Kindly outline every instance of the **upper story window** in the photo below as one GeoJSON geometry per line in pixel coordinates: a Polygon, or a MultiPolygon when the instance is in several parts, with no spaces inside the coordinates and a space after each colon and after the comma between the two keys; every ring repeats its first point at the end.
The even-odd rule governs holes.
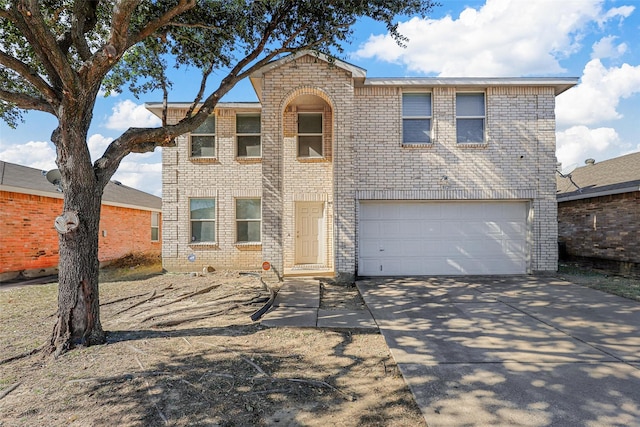
{"type": "Polygon", "coordinates": [[[457,143],[485,143],[485,93],[456,93],[456,121],[457,143]]]}
{"type": "Polygon", "coordinates": [[[261,116],[257,113],[250,113],[248,114],[236,114],[236,121],[237,155],[240,158],[257,158],[261,157],[261,116]]]}
{"type": "Polygon", "coordinates": [[[190,143],[191,149],[190,156],[194,158],[215,158],[216,123],[214,115],[210,115],[198,128],[191,132],[190,139],[190,143]]]}
{"type": "Polygon", "coordinates": [[[160,214],[157,212],[152,212],[151,215],[151,241],[159,241],[159,222],[160,214]]]}
{"type": "Polygon", "coordinates": [[[323,113],[298,113],[298,157],[303,158],[319,158],[323,157],[323,113]]]}
{"type": "Polygon", "coordinates": [[[214,243],[216,240],[215,225],[216,211],[215,213],[216,200],[207,198],[194,198],[190,200],[190,220],[191,242],[196,243],[203,243],[201,242],[214,243]]]}
{"type": "Polygon", "coordinates": [[[240,198],[236,200],[236,243],[257,243],[261,242],[261,198],[240,198]]]}
{"type": "Polygon", "coordinates": [[[403,144],[427,144],[431,143],[432,106],[430,93],[403,93],[402,98],[403,137],[403,144]]]}

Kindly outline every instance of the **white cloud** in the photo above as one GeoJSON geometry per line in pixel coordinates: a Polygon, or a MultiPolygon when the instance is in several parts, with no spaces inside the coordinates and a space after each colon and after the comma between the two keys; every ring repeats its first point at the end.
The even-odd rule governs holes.
{"type": "Polygon", "coordinates": [[[628,17],[632,14],[635,9],[635,6],[624,5],[626,6],[617,7],[609,9],[604,15],[600,21],[599,20],[600,25],[604,24],[605,22],[614,18],[618,18],[622,21],[623,19],[628,17]]]}
{"type": "Polygon", "coordinates": [[[564,131],[556,132],[557,146],[556,156],[559,162],[561,162],[564,168],[570,165],[575,164],[582,166],[587,158],[595,158],[599,160],[597,155],[613,148],[619,147],[621,144],[619,136],[615,129],[606,127],[591,129],[585,126],[574,126],[564,131]]]}
{"type": "Polygon", "coordinates": [[[105,127],[114,130],[125,130],[131,127],[155,127],[160,126],[161,122],[160,119],[147,110],[143,105],[139,105],[130,100],[123,100],[115,105],[112,109],[113,113],[107,120],[105,127]]]}
{"type": "Polygon", "coordinates": [[[114,139],[110,137],[105,137],[100,134],[92,134],[88,139],[87,143],[90,153],[92,161],[94,161],[101,157],[108,146],[114,139]]]}
{"type": "Polygon", "coordinates": [[[56,155],[56,151],[51,143],[43,141],[31,141],[24,144],[18,144],[7,146],[0,144],[4,149],[0,150],[0,159],[7,162],[18,164],[43,170],[48,170],[57,168],[55,163],[56,155]]]}
{"type": "Polygon", "coordinates": [[[117,171],[112,179],[119,181],[128,186],[153,194],[157,196],[161,196],[162,184],[162,173],[161,154],[154,153],[153,159],[141,154],[131,154],[122,161],[117,171]],[[153,163],[154,159],[158,162],[153,163]]]}
{"type": "Polygon", "coordinates": [[[615,59],[620,57],[626,52],[628,47],[626,43],[621,43],[617,45],[614,45],[614,41],[617,37],[613,36],[609,36],[603,38],[594,44],[592,48],[591,58],[599,58],[597,59],[611,58],[615,59]]]}
{"type": "Polygon", "coordinates": [[[605,68],[598,58],[586,63],[580,85],[558,96],[556,103],[556,118],[559,126],[568,126],[580,124],[586,125],[623,118],[617,109],[620,100],[640,93],[640,65],[634,66],[625,63],[619,67],[605,68]]]}
{"type": "Polygon", "coordinates": [[[558,61],[580,50],[580,44],[589,23],[601,24],[618,17],[622,19],[630,14],[633,8],[624,7],[602,11],[602,0],[560,1],[547,0],[527,1],[505,0],[487,0],[486,4],[478,9],[467,7],[456,20],[449,15],[439,20],[415,18],[399,24],[398,31],[410,39],[406,48],[399,47],[389,35],[372,35],[353,56],[356,58],[376,58],[384,61],[401,63],[411,71],[442,76],[511,76],[556,74],[565,71],[558,61]]]}

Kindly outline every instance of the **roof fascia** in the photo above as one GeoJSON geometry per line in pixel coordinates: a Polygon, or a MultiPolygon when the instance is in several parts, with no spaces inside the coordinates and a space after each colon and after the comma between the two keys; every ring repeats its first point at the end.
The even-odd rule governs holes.
{"type": "Polygon", "coordinates": [[[621,194],[633,192],[640,191],[640,186],[634,185],[635,186],[621,188],[610,190],[598,191],[590,193],[581,193],[564,196],[562,195],[557,195],[557,201],[558,203],[589,198],[600,197],[604,196],[621,194]]]}
{"type": "Polygon", "coordinates": [[[367,78],[364,82],[364,86],[393,86],[400,87],[421,86],[428,87],[443,86],[474,87],[507,86],[522,86],[553,87],[556,96],[578,84],[579,79],[576,77],[558,78],[554,77],[547,78],[541,77],[497,77],[493,78],[469,77],[424,77],[410,78],[367,78]]]}

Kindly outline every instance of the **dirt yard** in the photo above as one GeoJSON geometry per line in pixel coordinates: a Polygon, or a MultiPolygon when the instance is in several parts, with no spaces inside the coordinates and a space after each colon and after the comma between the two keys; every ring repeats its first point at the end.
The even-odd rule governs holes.
{"type": "MultiPolygon", "coordinates": [[[[287,328],[265,328],[250,320],[250,314],[260,308],[269,295],[256,277],[230,272],[217,272],[203,276],[165,274],[143,279],[139,275],[155,272],[153,266],[119,266],[103,271],[100,297],[102,325],[109,332],[107,345],[76,349],[56,359],[38,353],[0,365],[0,426],[302,426],[419,426],[425,423],[381,336],[376,333],[287,328]]],[[[43,345],[47,341],[55,320],[57,285],[51,284],[0,290],[0,359],[5,360],[43,345]]],[[[361,304],[356,289],[325,284],[322,303],[327,308],[361,304]]]]}

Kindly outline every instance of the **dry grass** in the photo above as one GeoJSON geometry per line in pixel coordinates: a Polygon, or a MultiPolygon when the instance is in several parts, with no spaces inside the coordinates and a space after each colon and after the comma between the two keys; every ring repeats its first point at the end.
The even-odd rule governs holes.
{"type": "Polygon", "coordinates": [[[568,281],[571,281],[577,284],[634,300],[640,301],[640,278],[628,277],[613,274],[606,271],[593,269],[581,264],[571,263],[561,263],[559,266],[558,276],[568,281]]]}
{"type": "MultiPolygon", "coordinates": [[[[56,360],[38,353],[0,366],[0,395],[14,387],[0,402],[0,426],[68,425],[87,426],[147,426],[151,425],[262,426],[415,426],[426,425],[380,334],[296,328],[269,329],[251,322],[249,315],[261,306],[260,300],[267,295],[255,278],[228,272],[217,272],[205,277],[165,274],[140,280],[116,281],[101,283],[101,314],[103,327],[109,331],[108,344],[73,350],[56,360]],[[197,313],[220,312],[200,319],[197,313]],[[186,321],[172,326],[166,326],[173,321],[186,321]]],[[[56,304],[56,284],[0,290],[0,322],[3,326],[0,342],[2,358],[30,350],[46,342],[53,327],[56,304]]]]}

